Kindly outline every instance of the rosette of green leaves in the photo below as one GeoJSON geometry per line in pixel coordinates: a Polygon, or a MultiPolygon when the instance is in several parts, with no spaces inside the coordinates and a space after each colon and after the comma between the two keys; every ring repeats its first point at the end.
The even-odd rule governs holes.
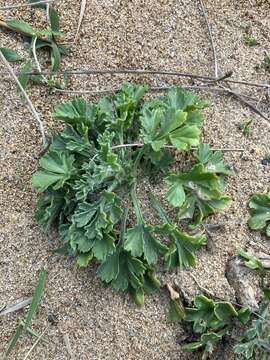
{"type": "Polygon", "coordinates": [[[194,333],[199,334],[198,340],[194,342],[188,343],[182,346],[183,350],[191,352],[198,350],[203,350],[204,358],[206,358],[207,354],[212,353],[217,343],[221,340],[223,336],[229,332],[233,319],[237,319],[244,324],[249,320],[250,314],[250,310],[247,308],[241,308],[238,312],[230,302],[222,301],[215,301],[203,295],[199,295],[194,298],[194,307],[190,308],[185,308],[185,321],[192,323],[194,333]]]}
{"type": "MultiPolygon", "coordinates": [[[[162,222],[158,227],[146,221],[136,193],[137,178],[147,164],[157,171],[164,170],[166,165],[164,160],[168,154],[167,146],[183,151],[198,145],[202,116],[198,109],[206,106],[193,95],[180,89],[171,90],[168,94],[154,102],[141,100],[148,88],[125,83],[119,92],[109,97],[102,97],[95,105],[79,97],[59,105],[53,114],[53,118],[66,122],[65,128],[53,137],[49,150],[40,160],[40,168],[33,176],[33,185],[41,194],[39,198],[36,219],[47,230],[54,225],[59,231],[61,246],[57,251],[75,256],[78,266],[87,266],[92,260],[100,264],[97,273],[100,278],[118,290],[130,292],[138,304],[143,304],[144,292],[152,292],[160,286],[155,274],[155,265],[159,259],[165,257],[167,268],[194,266],[195,258],[193,254],[205,241],[205,237],[192,237],[178,229],[176,225],[161,218],[162,222]],[[127,227],[123,225],[123,217],[128,203],[136,217],[136,222],[129,221],[127,227]],[[164,243],[170,240],[169,247],[164,243]]],[[[173,152],[169,156],[173,161],[173,152]]]]}

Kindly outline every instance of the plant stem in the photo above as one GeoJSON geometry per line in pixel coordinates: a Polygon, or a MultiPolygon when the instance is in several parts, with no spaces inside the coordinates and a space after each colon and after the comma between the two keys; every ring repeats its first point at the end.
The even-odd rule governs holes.
{"type": "Polygon", "coordinates": [[[140,206],[139,207],[139,202],[136,191],[136,187],[137,183],[135,182],[132,187],[131,192],[131,198],[133,203],[136,216],[137,220],[138,225],[139,224],[143,223],[143,218],[140,206]]]}

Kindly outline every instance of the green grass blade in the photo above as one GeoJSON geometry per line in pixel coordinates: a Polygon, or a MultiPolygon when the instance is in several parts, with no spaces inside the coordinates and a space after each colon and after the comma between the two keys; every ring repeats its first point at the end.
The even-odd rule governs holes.
{"type": "Polygon", "coordinates": [[[20,324],[17,328],[15,333],[12,337],[10,341],[7,349],[4,356],[4,360],[7,358],[16,345],[17,342],[19,338],[23,332],[24,331],[24,327],[20,324]]]}
{"type": "Polygon", "coordinates": [[[40,274],[38,284],[35,290],[35,292],[33,296],[33,299],[26,317],[25,324],[25,328],[26,328],[30,327],[32,320],[32,319],[36,312],[43,294],[45,287],[47,272],[43,269],[40,274]]]}

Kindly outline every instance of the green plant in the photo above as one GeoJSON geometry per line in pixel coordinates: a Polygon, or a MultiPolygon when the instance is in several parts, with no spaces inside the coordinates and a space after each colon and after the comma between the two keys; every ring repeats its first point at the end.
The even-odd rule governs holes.
{"type": "Polygon", "coordinates": [[[20,319],[20,320],[15,333],[10,340],[7,349],[5,353],[4,360],[8,357],[15,347],[19,339],[24,332],[28,332],[30,334],[37,337],[40,335],[31,329],[31,325],[33,318],[36,313],[45,288],[47,273],[45,270],[42,270],[40,274],[37,286],[35,290],[31,304],[25,319],[20,319]]]}
{"type": "Polygon", "coordinates": [[[251,215],[248,222],[249,226],[252,230],[261,230],[265,228],[266,230],[266,234],[269,238],[270,236],[270,193],[266,194],[261,194],[257,193],[259,194],[254,194],[251,198],[249,202],[250,214],[251,215]]]}
{"type": "Polygon", "coordinates": [[[250,47],[253,47],[259,45],[259,42],[254,38],[249,36],[245,36],[244,39],[245,46],[246,45],[250,47]]]}
{"type": "Polygon", "coordinates": [[[247,121],[242,123],[239,125],[239,129],[242,131],[245,136],[248,136],[252,135],[253,131],[252,125],[253,119],[251,119],[247,121]]]}
{"type": "MultiPolygon", "coordinates": [[[[57,251],[75,256],[78,266],[87,266],[93,259],[100,264],[97,271],[98,276],[107,283],[111,283],[115,289],[129,292],[138,304],[142,304],[144,300],[144,291],[148,293],[158,289],[159,283],[155,276],[155,264],[159,258],[165,258],[166,268],[194,266],[195,262],[194,252],[207,241],[204,236],[190,236],[179,228],[168,216],[157,199],[152,196],[152,203],[162,220],[162,224],[152,224],[143,210],[137,194],[137,189],[144,175],[155,173],[160,180],[167,175],[169,165],[174,162],[175,151],[185,151],[199,145],[200,129],[204,120],[199,110],[206,106],[205,102],[199,101],[195,95],[180,89],[172,89],[163,97],[143,102],[142,99],[147,89],[143,86],[136,86],[126,83],[119,92],[110,97],[104,97],[96,104],[91,104],[80,98],[59,105],[52,116],[66,122],[65,130],[54,136],[48,153],[39,160],[41,169],[33,175],[33,185],[42,194],[39,199],[36,219],[47,231],[52,224],[57,226],[63,247],[57,251]],[[123,220],[123,212],[128,207],[130,215],[127,222],[123,220]]],[[[220,162],[215,160],[216,167],[210,171],[206,162],[195,165],[191,172],[180,174],[170,174],[167,178],[168,183],[177,176],[187,189],[187,195],[197,204],[205,216],[218,209],[222,209],[230,200],[223,195],[218,166],[226,172],[220,162]]]]}
{"type": "Polygon", "coordinates": [[[22,61],[23,59],[19,56],[15,50],[9,48],[1,47],[0,46],[0,50],[6,59],[7,61],[12,62],[22,61]]]}
{"type": "Polygon", "coordinates": [[[245,251],[241,249],[239,249],[237,254],[247,260],[244,265],[253,270],[257,270],[263,274],[265,269],[260,259],[253,255],[252,255],[245,251]]]}
{"type": "Polygon", "coordinates": [[[269,71],[270,69],[270,53],[265,53],[264,61],[264,65],[265,69],[269,71]]]}
{"type": "Polygon", "coordinates": [[[251,322],[251,324],[241,337],[238,338],[239,343],[233,347],[236,354],[240,354],[246,359],[250,359],[265,360],[269,359],[270,353],[270,318],[269,314],[270,294],[270,289],[264,289],[264,297],[257,314],[257,318],[251,322]]]}
{"type": "Polygon", "coordinates": [[[180,220],[183,219],[189,219],[193,220],[192,227],[202,223],[204,218],[218,211],[222,210],[230,204],[230,197],[223,195],[224,187],[223,176],[219,176],[232,174],[230,168],[224,164],[222,153],[219,151],[213,153],[210,149],[209,145],[204,144],[200,145],[196,154],[199,163],[194,166],[191,171],[183,173],[184,172],[177,172],[171,173],[167,176],[166,181],[170,186],[169,190],[166,197],[169,203],[174,207],[179,208],[178,216],[180,220]]]}
{"type": "Polygon", "coordinates": [[[194,307],[190,308],[185,308],[185,315],[184,320],[192,323],[193,332],[198,335],[198,341],[193,342],[182,345],[182,349],[186,351],[191,352],[199,350],[203,351],[202,359],[206,359],[213,351],[217,343],[220,342],[225,335],[229,334],[233,324],[234,319],[238,319],[241,323],[245,324],[249,320],[250,312],[248,308],[241,308],[238,312],[236,309],[230,302],[224,301],[215,301],[203,295],[199,295],[194,298],[194,307]]]}
{"type": "MultiPolygon", "coordinates": [[[[35,29],[29,24],[23,21],[14,19],[5,22],[9,29],[13,29],[20,32],[31,39],[29,47],[29,52],[31,57],[21,66],[19,79],[24,89],[30,81],[40,84],[44,84],[51,87],[62,87],[55,79],[55,74],[59,68],[62,55],[66,55],[68,51],[64,45],[58,43],[58,37],[64,36],[64,33],[60,32],[60,20],[57,11],[50,6],[49,9],[49,15],[50,27],[47,29],[35,29]],[[44,49],[48,50],[51,62],[51,76],[49,80],[43,75],[36,75],[30,74],[33,70],[34,62],[38,69],[39,72],[39,64],[37,59],[36,50],[44,49]]],[[[8,56],[7,60],[14,61],[23,60],[18,57],[13,50],[12,54],[10,49],[1,49],[5,57],[8,56]]],[[[34,5],[34,1],[32,6],[46,9],[46,5],[42,4],[34,5]]]]}

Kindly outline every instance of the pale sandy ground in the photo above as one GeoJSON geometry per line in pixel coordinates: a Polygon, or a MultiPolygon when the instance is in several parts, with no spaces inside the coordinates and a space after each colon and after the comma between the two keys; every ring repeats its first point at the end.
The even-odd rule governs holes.
{"type": "MultiPolygon", "coordinates": [[[[68,333],[75,360],[117,359],[156,360],[196,359],[197,356],[183,354],[177,342],[184,332],[179,325],[170,325],[166,319],[168,296],[164,290],[154,297],[148,297],[143,308],[138,308],[125,296],[115,293],[110,287],[105,288],[95,276],[95,267],[79,271],[71,260],[50,254],[50,250],[55,247],[56,235],[45,235],[33,219],[36,201],[36,195],[31,186],[31,176],[37,167],[37,155],[41,149],[40,136],[32,116],[17,94],[15,86],[7,75],[1,75],[0,86],[0,160],[1,187],[0,198],[1,213],[0,246],[0,305],[10,304],[17,300],[31,295],[41,268],[48,267],[48,280],[45,295],[33,327],[41,333],[47,326],[46,337],[50,344],[40,343],[28,359],[60,360],[70,358],[63,340],[63,334],[68,333]],[[57,322],[53,325],[47,320],[50,315],[56,316],[57,322]]],[[[88,0],[87,7],[79,41],[72,54],[64,59],[61,68],[125,68],[166,69],[213,75],[213,61],[207,30],[197,1],[192,0],[122,1],[88,0]]],[[[252,192],[269,190],[270,165],[262,165],[261,160],[270,150],[270,124],[236,101],[224,96],[201,94],[212,102],[212,107],[207,111],[204,132],[204,140],[217,147],[245,148],[245,154],[227,153],[226,160],[236,170],[236,176],[229,179],[227,191],[234,200],[228,211],[211,219],[212,223],[225,222],[226,228],[215,233],[208,248],[200,250],[198,266],[192,271],[201,284],[220,296],[233,299],[234,292],[224,275],[226,262],[238,247],[243,247],[251,241],[257,242],[269,251],[269,244],[263,236],[249,231],[246,224],[248,217],[247,202],[252,192]],[[254,118],[254,130],[252,136],[246,138],[238,128],[239,123],[254,118]]],[[[270,51],[270,2],[222,0],[214,1],[205,0],[217,49],[220,74],[232,69],[235,77],[257,82],[269,81],[269,75],[262,66],[265,51],[270,51]],[[260,44],[252,49],[243,43],[244,32],[243,27],[251,24],[252,35],[260,44]]],[[[164,76],[139,77],[115,76],[81,76],[72,78],[72,89],[103,89],[116,87],[125,79],[147,82],[153,85],[182,84],[182,81],[164,76]]],[[[49,113],[57,103],[72,96],[55,94],[45,88],[34,86],[28,92],[48,128],[56,128],[49,113]]],[[[57,7],[61,15],[61,27],[67,34],[66,38],[72,41],[76,29],[80,6],[79,1],[57,1],[57,7]]],[[[4,350],[9,338],[14,331],[19,313],[14,313],[0,319],[0,355],[4,350]]],[[[188,273],[174,273],[161,275],[163,282],[176,281],[189,294],[193,294],[198,290],[188,273]]],[[[20,37],[0,31],[0,46],[16,48],[23,57],[27,55],[20,37]]],[[[0,18],[5,19],[15,17],[37,24],[42,22],[41,17],[28,10],[0,12],[0,18]]],[[[19,343],[10,359],[23,359],[35,339],[25,336],[19,343]]],[[[213,359],[234,359],[233,355],[229,352],[214,354],[213,359]]],[[[256,89],[234,87],[239,91],[249,92],[253,97],[258,95],[256,89]]],[[[0,0],[0,6],[7,5],[7,0],[0,0]]],[[[269,108],[265,107],[265,114],[269,114],[269,108]]]]}

